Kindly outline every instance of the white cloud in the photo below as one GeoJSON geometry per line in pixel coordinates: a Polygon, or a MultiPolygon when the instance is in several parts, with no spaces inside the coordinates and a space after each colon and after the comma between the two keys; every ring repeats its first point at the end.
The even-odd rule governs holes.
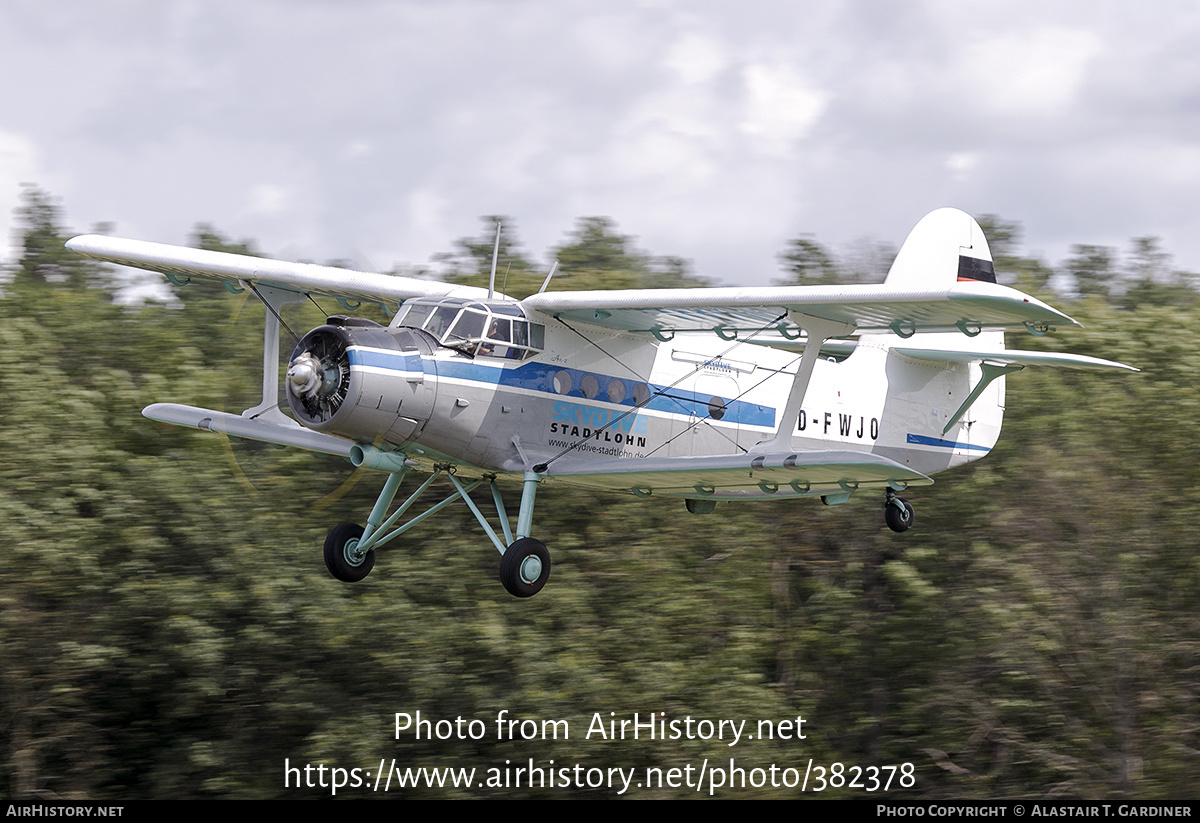
{"type": "Polygon", "coordinates": [[[974,102],[989,115],[1002,118],[1032,118],[1047,119],[1072,116],[1076,113],[1079,94],[1092,60],[1103,52],[1103,40],[1093,31],[1060,27],[1038,29],[1004,34],[972,43],[961,58],[967,88],[972,89],[974,102]]]}
{"type": "Polygon", "coordinates": [[[957,182],[965,181],[972,170],[978,166],[981,158],[978,152],[958,152],[950,155],[946,160],[946,167],[950,172],[953,179],[957,182]]]}
{"type": "Polygon", "coordinates": [[[668,50],[665,62],[672,70],[680,81],[686,85],[703,85],[716,80],[729,64],[723,44],[711,38],[696,32],[686,32],[673,43],[668,50]]]}
{"type": "Polygon", "coordinates": [[[795,148],[795,143],[807,134],[821,115],[826,105],[827,96],[802,77],[791,66],[779,65],[752,64],[745,68],[743,74],[747,96],[743,116],[738,126],[762,150],[773,155],[786,156],[795,148]]]}
{"type": "Polygon", "coordinates": [[[245,211],[251,215],[272,216],[279,215],[288,209],[292,196],[287,186],[265,183],[260,183],[250,187],[247,193],[247,205],[245,211]]]}

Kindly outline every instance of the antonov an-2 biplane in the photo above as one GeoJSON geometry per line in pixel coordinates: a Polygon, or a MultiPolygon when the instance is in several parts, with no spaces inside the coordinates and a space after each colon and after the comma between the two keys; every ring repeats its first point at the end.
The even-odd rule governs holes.
{"type": "Polygon", "coordinates": [[[933,482],[929,475],[985,457],[998,439],[1003,415],[1005,374],[1030,366],[1135,370],[1095,357],[1005,349],[1003,332],[1020,328],[1038,335],[1075,321],[1036,298],[997,283],[989,249],[978,223],[964,212],[944,208],[926,216],[909,235],[882,285],[857,285],[558,292],[545,290],[520,301],[488,289],[89,235],[71,239],[67,247],[96,259],[162,273],[176,286],[197,278],[220,280],[234,294],[250,288],[265,304],[262,403],[238,415],[177,404],[153,404],[142,412],[150,419],[334,455],[389,475],[365,525],[338,524],[325,539],[324,559],[334,578],[350,582],[364,579],[375,563],[375,550],[459,498],[467,505],[501,554],[500,581],[513,596],[529,597],[544,587],[550,572],[550,553],[532,534],[536,491],[546,482],[652,497],[682,498],[691,513],[711,513],[718,501],[817,497],[831,506],[869,489],[881,493],[887,526],[900,533],[913,525],[913,506],[896,492],[933,482]],[[292,419],[279,410],[279,309],[314,296],[336,298],[349,312],[365,301],[397,310],[389,325],[339,314],[306,334],[293,349],[284,382],[292,419]],[[446,499],[407,519],[414,502],[441,476],[454,486],[446,499]],[[508,477],[523,481],[514,531],[496,480],[508,477]],[[486,483],[503,533],[498,535],[469,493],[486,483]],[[411,471],[431,473],[389,516],[401,480],[411,471]]]}

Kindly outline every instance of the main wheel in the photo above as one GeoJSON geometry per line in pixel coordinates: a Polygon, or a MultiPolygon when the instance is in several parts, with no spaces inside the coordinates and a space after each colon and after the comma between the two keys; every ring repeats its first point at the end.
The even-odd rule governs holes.
{"type": "Polygon", "coordinates": [[[505,552],[500,563],[500,580],[508,592],[517,597],[531,597],[541,590],[549,578],[551,564],[549,552],[543,542],[527,537],[516,540],[505,552]]]}
{"type": "Polygon", "coordinates": [[[327,567],[333,577],[344,582],[358,582],[365,578],[372,570],[375,560],[375,552],[371,550],[364,553],[358,552],[357,547],[365,529],[355,524],[345,523],[335,527],[328,533],[324,546],[324,559],[327,567]]]}
{"type": "Polygon", "coordinates": [[[906,531],[913,525],[915,516],[914,507],[906,500],[898,497],[893,500],[901,504],[902,508],[896,505],[890,499],[885,505],[885,521],[890,529],[898,533],[906,531]]]}

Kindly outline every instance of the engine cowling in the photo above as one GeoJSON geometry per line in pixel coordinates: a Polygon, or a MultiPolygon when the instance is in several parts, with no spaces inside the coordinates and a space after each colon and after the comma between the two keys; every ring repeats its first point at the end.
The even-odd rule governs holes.
{"type": "Polygon", "coordinates": [[[436,345],[432,338],[422,331],[405,328],[390,329],[368,320],[337,316],[306,334],[291,354],[285,383],[289,406],[297,421],[311,429],[369,443],[385,442],[400,446],[416,437],[433,412],[437,386],[433,355],[436,345]]]}

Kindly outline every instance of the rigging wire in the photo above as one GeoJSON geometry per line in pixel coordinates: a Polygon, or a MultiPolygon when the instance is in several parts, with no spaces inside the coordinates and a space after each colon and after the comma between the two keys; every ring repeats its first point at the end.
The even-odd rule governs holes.
{"type": "Polygon", "coordinates": [[[298,345],[301,339],[286,323],[282,318],[280,314],[262,295],[254,283],[248,282],[247,284],[256,297],[263,303],[267,310],[271,312],[280,324],[293,338],[298,345]]]}
{"type": "MultiPolygon", "coordinates": [[[[634,407],[614,418],[595,431],[603,432],[650,403],[656,397],[666,397],[674,401],[680,408],[684,408],[682,399],[666,393],[701,370],[703,364],[697,364],[692,370],[661,390],[655,391],[641,403],[635,403],[634,407]]],[[[584,335],[560,317],[555,318],[571,331],[593,346],[607,357],[620,365],[649,387],[649,381],[607,351],[597,343],[584,335]]],[[[544,473],[550,464],[579,447],[592,438],[588,437],[580,439],[549,459],[533,467],[533,472],[544,473]]],[[[707,420],[698,419],[682,431],[655,448],[656,451],[707,420]]],[[[786,319],[788,313],[784,312],[750,335],[752,337],[765,331],[772,326],[786,319]]],[[[746,343],[742,340],[735,340],[731,346],[711,359],[716,360],[723,358],[739,346],[746,343]]],[[[748,389],[732,399],[736,400],[752,389],[748,389]]]]}

